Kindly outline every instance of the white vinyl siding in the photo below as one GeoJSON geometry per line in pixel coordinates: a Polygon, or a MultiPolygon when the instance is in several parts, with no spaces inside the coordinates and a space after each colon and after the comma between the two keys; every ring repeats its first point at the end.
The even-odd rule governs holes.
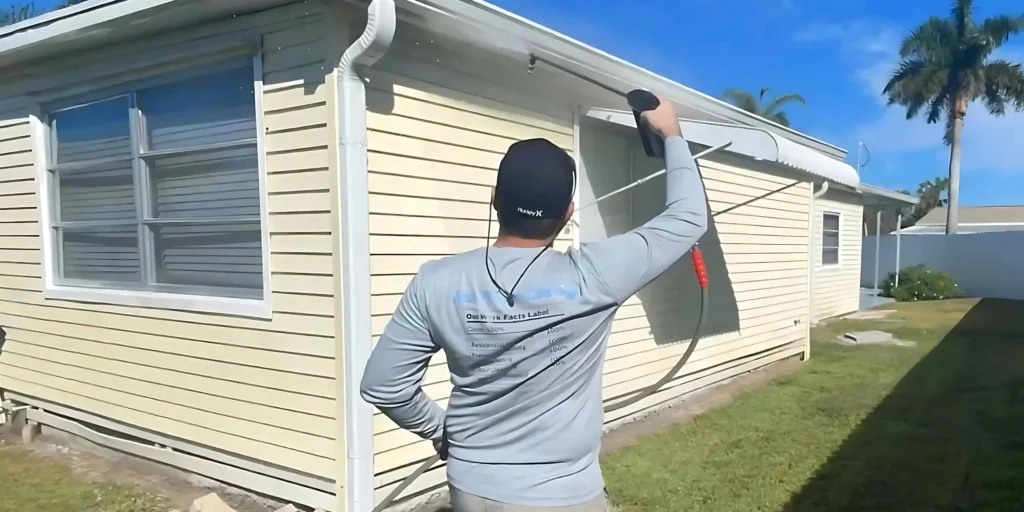
{"type": "MultiPolygon", "coordinates": [[[[542,69],[528,76],[515,61],[468,54],[403,24],[391,49],[380,62],[365,70],[367,79],[371,252],[371,305],[375,340],[383,331],[412,276],[428,261],[485,245],[490,195],[500,160],[511,142],[541,136],[572,152],[574,140],[571,102],[559,99],[577,94],[575,90],[558,89],[542,69]]],[[[740,300],[741,335],[733,334],[706,339],[680,377],[663,391],[629,409],[606,416],[608,423],[630,416],[691,391],[800,352],[804,346],[807,310],[808,186],[804,182],[772,198],[722,217],[720,227],[727,259],[740,300]]],[[[619,312],[611,337],[604,383],[608,401],[653,383],[669,369],[685,349],[685,344],[655,345],[640,301],[632,298],[619,312]]],[[[434,452],[430,444],[404,431],[379,412],[374,414],[376,497],[379,501],[434,452]]],[[[705,168],[713,208],[718,211],[791,183],[792,179],[766,175],[727,164],[705,168]]],[[[434,357],[425,377],[424,391],[444,407],[452,387],[443,352],[434,357]]],[[[399,499],[429,492],[444,485],[444,467],[441,463],[418,479],[399,499]]],[[[555,247],[564,251],[571,243],[572,234],[563,234],[555,247]]]]}
{"type": "MultiPolygon", "coordinates": [[[[749,161],[718,153],[699,162],[712,215],[719,213],[701,243],[709,269],[711,301],[704,333],[690,361],[673,381],[639,403],[604,415],[607,423],[626,421],[685,394],[802,352],[806,341],[809,184],[790,173],[751,168],[749,161]],[[727,325],[734,299],[736,325],[727,325]],[[726,267],[715,265],[719,257],[726,267]],[[735,297],[727,297],[729,285],[735,297]]],[[[699,304],[699,292],[689,255],[635,296],[627,300],[615,316],[604,368],[604,395],[607,403],[614,403],[658,381],[687,349],[699,304]]],[[[624,194],[631,213],[628,228],[640,225],[664,209],[664,181],[655,181],[624,194]]],[[[634,173],[630,178],[622,177],[620,185],[662,169],[664,164],[648,158],[629,132],[626,136],[633,150],[634,173]]]]}
{"type": "MultiPolygon", "coordinates": [[[[245,15],[41,63],[37,67],[6,71],[0,99],[0,324],[9,334],[0,359],[0,388],[83,411],[188,442],[318,478],[329,486],[336,475],[336,404],[334,316],[328,118],[325,78],[329,73],[320,2],[310,1],[245,15]],[[224,59],[208,57],[225,40],[262,41],[262,118],[266,166],[272,317],[264,318],[50,299],[44,297],[43,245],[39,191],[31,119],[32,103],[12,94],[38,89],[60,98],[118,85],[128,79],[166,76],[224,59]]],[[[252,202],[252,186],[235,191],[252,202]]],[[[189,182],[176,182],[163,191],[187,187],[189,182]]]]}
{"type": "Polygon", "coordinates": [[[816,199],[812,230],[814,247],[814,273],[812,297],[814,321],[822,320],[859,310],[860,291],[859,282],[861,264],[862,230],[861,222],[863,209],[861,196],[850,192],[830,190],[823,197],[816,199]],[[838,263],[833,263],[828,253],[835,244],[836,238],[825,236],[838,231],[838,263]],[[837,214],[839,219],[838,229],[834,221],[837,214]]]}

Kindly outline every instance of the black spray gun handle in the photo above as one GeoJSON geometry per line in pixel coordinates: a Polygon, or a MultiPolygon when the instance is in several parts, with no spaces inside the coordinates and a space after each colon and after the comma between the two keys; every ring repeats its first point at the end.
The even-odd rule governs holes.
{"type": "Polygon", "coordinates": [[[637,126],[645,152],[649,157],[660,158],[664,158],[664,142],[659,135],[652,130],[642,118],[641,113],[654,110],[660,106],[660,100],[650,91],[639,89],[627,92],[626,99],[633,112],[636,126],[637,126]]]}

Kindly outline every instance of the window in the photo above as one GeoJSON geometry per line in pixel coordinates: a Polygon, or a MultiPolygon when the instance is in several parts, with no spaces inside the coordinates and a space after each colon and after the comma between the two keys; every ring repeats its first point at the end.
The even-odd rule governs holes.
{"type": "Polygon", "coordinates": [[[264,250],[255,84],[256,61],[247,60],[199,73],[167,77],[163,80],[47,112],[50,239],[54,284],[61,287],[199,296],[250,299],[264,299],[264,250]]]}
{"type": "Polygon", "coordinates": [[[839,264],[840,252],[840,214],[837,213],[825,212],[822,219],[822,266],[834,266],[839,264]]]}

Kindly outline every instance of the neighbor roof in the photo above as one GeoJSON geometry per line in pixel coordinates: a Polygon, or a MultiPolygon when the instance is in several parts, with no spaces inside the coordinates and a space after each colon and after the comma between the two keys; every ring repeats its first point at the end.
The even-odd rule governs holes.
{"type": "MultiPolygon", "coordinates": [[[[986,206],[982,207],[958,207],[958,224],[1014,224],[1019,223],[1024,224],[1024,206],[986,206]]],[[[917,226],[926,225],[945,225],[947,216],[947,208],[939,207],[932,210],[916,223],[917,226]]]]}

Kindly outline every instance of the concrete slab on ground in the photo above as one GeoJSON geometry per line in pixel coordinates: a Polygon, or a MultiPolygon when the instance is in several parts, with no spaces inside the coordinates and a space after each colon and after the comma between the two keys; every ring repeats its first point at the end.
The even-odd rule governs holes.
{"type": "Polygon", "coordinates": [[[882,331],[858,331],[846,333],[838,337],[840,343],[848,345],[883,345],[916,346],[916,342],[901,340],[896,338],[890,333],[882,331]]]}

